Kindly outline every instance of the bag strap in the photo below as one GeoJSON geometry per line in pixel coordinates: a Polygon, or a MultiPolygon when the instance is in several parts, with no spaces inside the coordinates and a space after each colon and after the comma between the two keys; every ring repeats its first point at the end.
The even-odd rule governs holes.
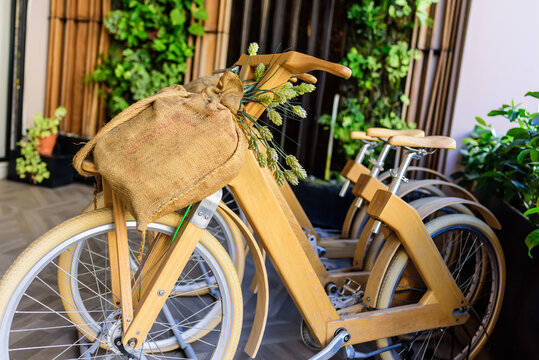
{"type": "Polygon", "coordinates": [[[122,111],[108,123],[98,131],[95,137],[85,144],[76,154],[73,159],[73,166],[81,175],[89,177],[94,175],[91,173],[87,172],[82,169],[82,164],[90,155],[100,137],[106,134],[118,126],[138,115],[152,104],[156,98],[160,97],[169,88],[167,88],[149,97],[138,101],[122,111]]]}

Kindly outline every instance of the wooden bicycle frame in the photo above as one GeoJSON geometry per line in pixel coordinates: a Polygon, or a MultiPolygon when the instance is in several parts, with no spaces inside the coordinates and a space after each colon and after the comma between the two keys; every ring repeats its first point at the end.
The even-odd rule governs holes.
{"type": "MultiPolygon", "coordinates": [[[[389,237],[368,279],[364,297],[366,305],[372,308],[376,307],[376,296],[392,256],[400,246],[404,247],[428,289],[426,293],[417,304],[401,306],[383,310],[362,311],[358,306],[341,313],[333,307],[320,280],[332,277],[311,257],[313,252],[296,219],[270,174],[259,166],[252,153],[248,152],[241,173],[229,183],[229,187],[254,230],[262,247],[268,255],[316,341],[325,346],[340,328],[344,328],[352,335],[348,345],[428,329],[459,324],[467,320],[469,314],[459,311],[467,306],[467,301],[457,286],[416,211],[396,196],[385,190],[377,190],[367,211],[370,216],[387,224],[393,231],[393,235],[389,237]]],[[[176,239],[152,277],[151,281],[134,307],[131,298],[130,268],[127,260],[125,225],[122,216],[124,209],[122,204],[112,195],[116,227],[115,234],[109,240],[111,251],[111,274],[114,294],[120,299],[124,329],[122,342],[140,347],[200,237],[201,229],[187,219],[176,239]]],[[[267,74],[273,74],[266,84],[266,88],[277,88],[293,75],[313,70],[322,70],[345,77],[350,74],[344,67],[294,52],[290,52],[275,56],[265,55],[252,58],[251,64],[262,62],[269,64],[267,74]]],[[[256,119],[265,109],[258,104],[250,103],[245,110],[256,119]]],[[[238,63],[245,65],[247,59],[244,55],[238,63]]]]}

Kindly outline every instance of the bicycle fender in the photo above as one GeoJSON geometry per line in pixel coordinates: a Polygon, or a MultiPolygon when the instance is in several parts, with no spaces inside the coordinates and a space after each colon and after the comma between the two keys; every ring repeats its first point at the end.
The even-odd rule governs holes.
{"type": "Polygon", "coordinates": [[[442,197],[436,198],[423,198],[432,200],[428,201],[423,199],[418,203],[416,203],[417,207],[414,206],[413,202],[409,204],[415,207],[421,219],[425,219],[429,215],[443,208],[448,207],[466,206],[477,212],[490,227],[497,230],[501,229],[501,224],[490,210],[484,206],[476,202],[469,200],[456,197],[442,197]]]}
{"type": "MultiPolygon", "coordinates": [[[[253,325],[247,342],[244,349],[245,353],[253,359],[256,355],[260,346],[265,329],[268,314],[269,300],[269,288],[267,272],[265,266],[265,258],[260,248],[253,235],[249,230],[246,225],[236,214],[222,203],[219,206],[223,212],[227,215],[240,230],[244,238],[247,243],[252,256],[255,267],[255,271],[254,280],[256,280],[256,291],[257,297],[256,310],[253,325]]],[[[254,290],[253,285],[250,290],[254,290]]]]}
{"type": "Polygon", "coordinates": [[[415,180],[402,185],[397,195],[402,198],[404,196],[412,192],[421,188],[432,186],[445,186],[464,198],[468,199],[472,201],[479,202],[469,191],[462,187],[451,182],[440,180],[415,180]]]}

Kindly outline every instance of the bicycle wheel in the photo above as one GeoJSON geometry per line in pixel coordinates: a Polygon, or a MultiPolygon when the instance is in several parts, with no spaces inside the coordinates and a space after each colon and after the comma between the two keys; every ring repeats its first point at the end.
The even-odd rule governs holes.
{"type": "MultiPolygon", "coordinates": [[[[486,342],[493,329],[501,308],[505,284],[505,265],[502,251],[499,242],[492,230],[485,224],[473,216],[458,214],[438,218],[428,223],[426,227],[438,248],[457,284],[469,302],[468,312],[471,317],[463,324],[446,328],[438,328],[400,336],[377,340],[379,349],[397,343],[403,344],[400,348],[382,353],[382,359],[470,359],[475,357],[486,342]]],[[[414,267],[409,261],[405,250],[401,247],[393,259],[385,275],[376,308],[383,309],[417,302],[427,290],[414,267]]]]}
{"type": "MultiPolygon", "coordinates": [[[[69,220],[51,230],[34,242],[23,252],[6,273],[0,282],[0,359],[20,359],[125,358],[113,344],[113,340],[121,331],[121,320],[114,306],[109,285],[106,233],[114,230],[111,209],[100,209],[69,220]],[[57,288],[66,284],[57,283],[57,272],[65,273],[58,263],[58,256],[68,249],[75,249],[80,242],[85,244],[74,259],[78,259],[77,276],[69,276],[69,286],[76,287],[78,299],[62,297],[57,288]]],[[[205,278],[210,289],[205,295],[189,296],[173,291],[156,320],[142,346],[142,352],[135,353],[135,358],[146,359],[164,359],[183,355],[182,350],[174,351],[179,345],[176,333],[187,343],[200,359],[213,359],[232,358],[238,343],[241,330],[242,314],[241,290],[234,267],[225,251],[208,232],[205,232],[178,280],[177,287],[185,289],[205,278]]],[[[178,214],[170,214],[149,225],[148,230],[165,235],[172,235],[180,219],[178,214]]],[[[128,232],[136,228],[135,220],[127,220],[128,232]]]]}

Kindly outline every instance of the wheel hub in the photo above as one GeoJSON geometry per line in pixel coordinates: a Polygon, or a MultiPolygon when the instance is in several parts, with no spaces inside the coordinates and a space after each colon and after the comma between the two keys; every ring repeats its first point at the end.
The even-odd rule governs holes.
{"type": "Polygon", "coordinates": [[[129,358],[135,358],[136,352],[134,348],[128,345],[123,345],[121,340],[122,336],[122,323],[121,319],[119,319],[114,321],[107,331],[106,339],[110,349],[114,354],[127,356],[129,358]]]}

